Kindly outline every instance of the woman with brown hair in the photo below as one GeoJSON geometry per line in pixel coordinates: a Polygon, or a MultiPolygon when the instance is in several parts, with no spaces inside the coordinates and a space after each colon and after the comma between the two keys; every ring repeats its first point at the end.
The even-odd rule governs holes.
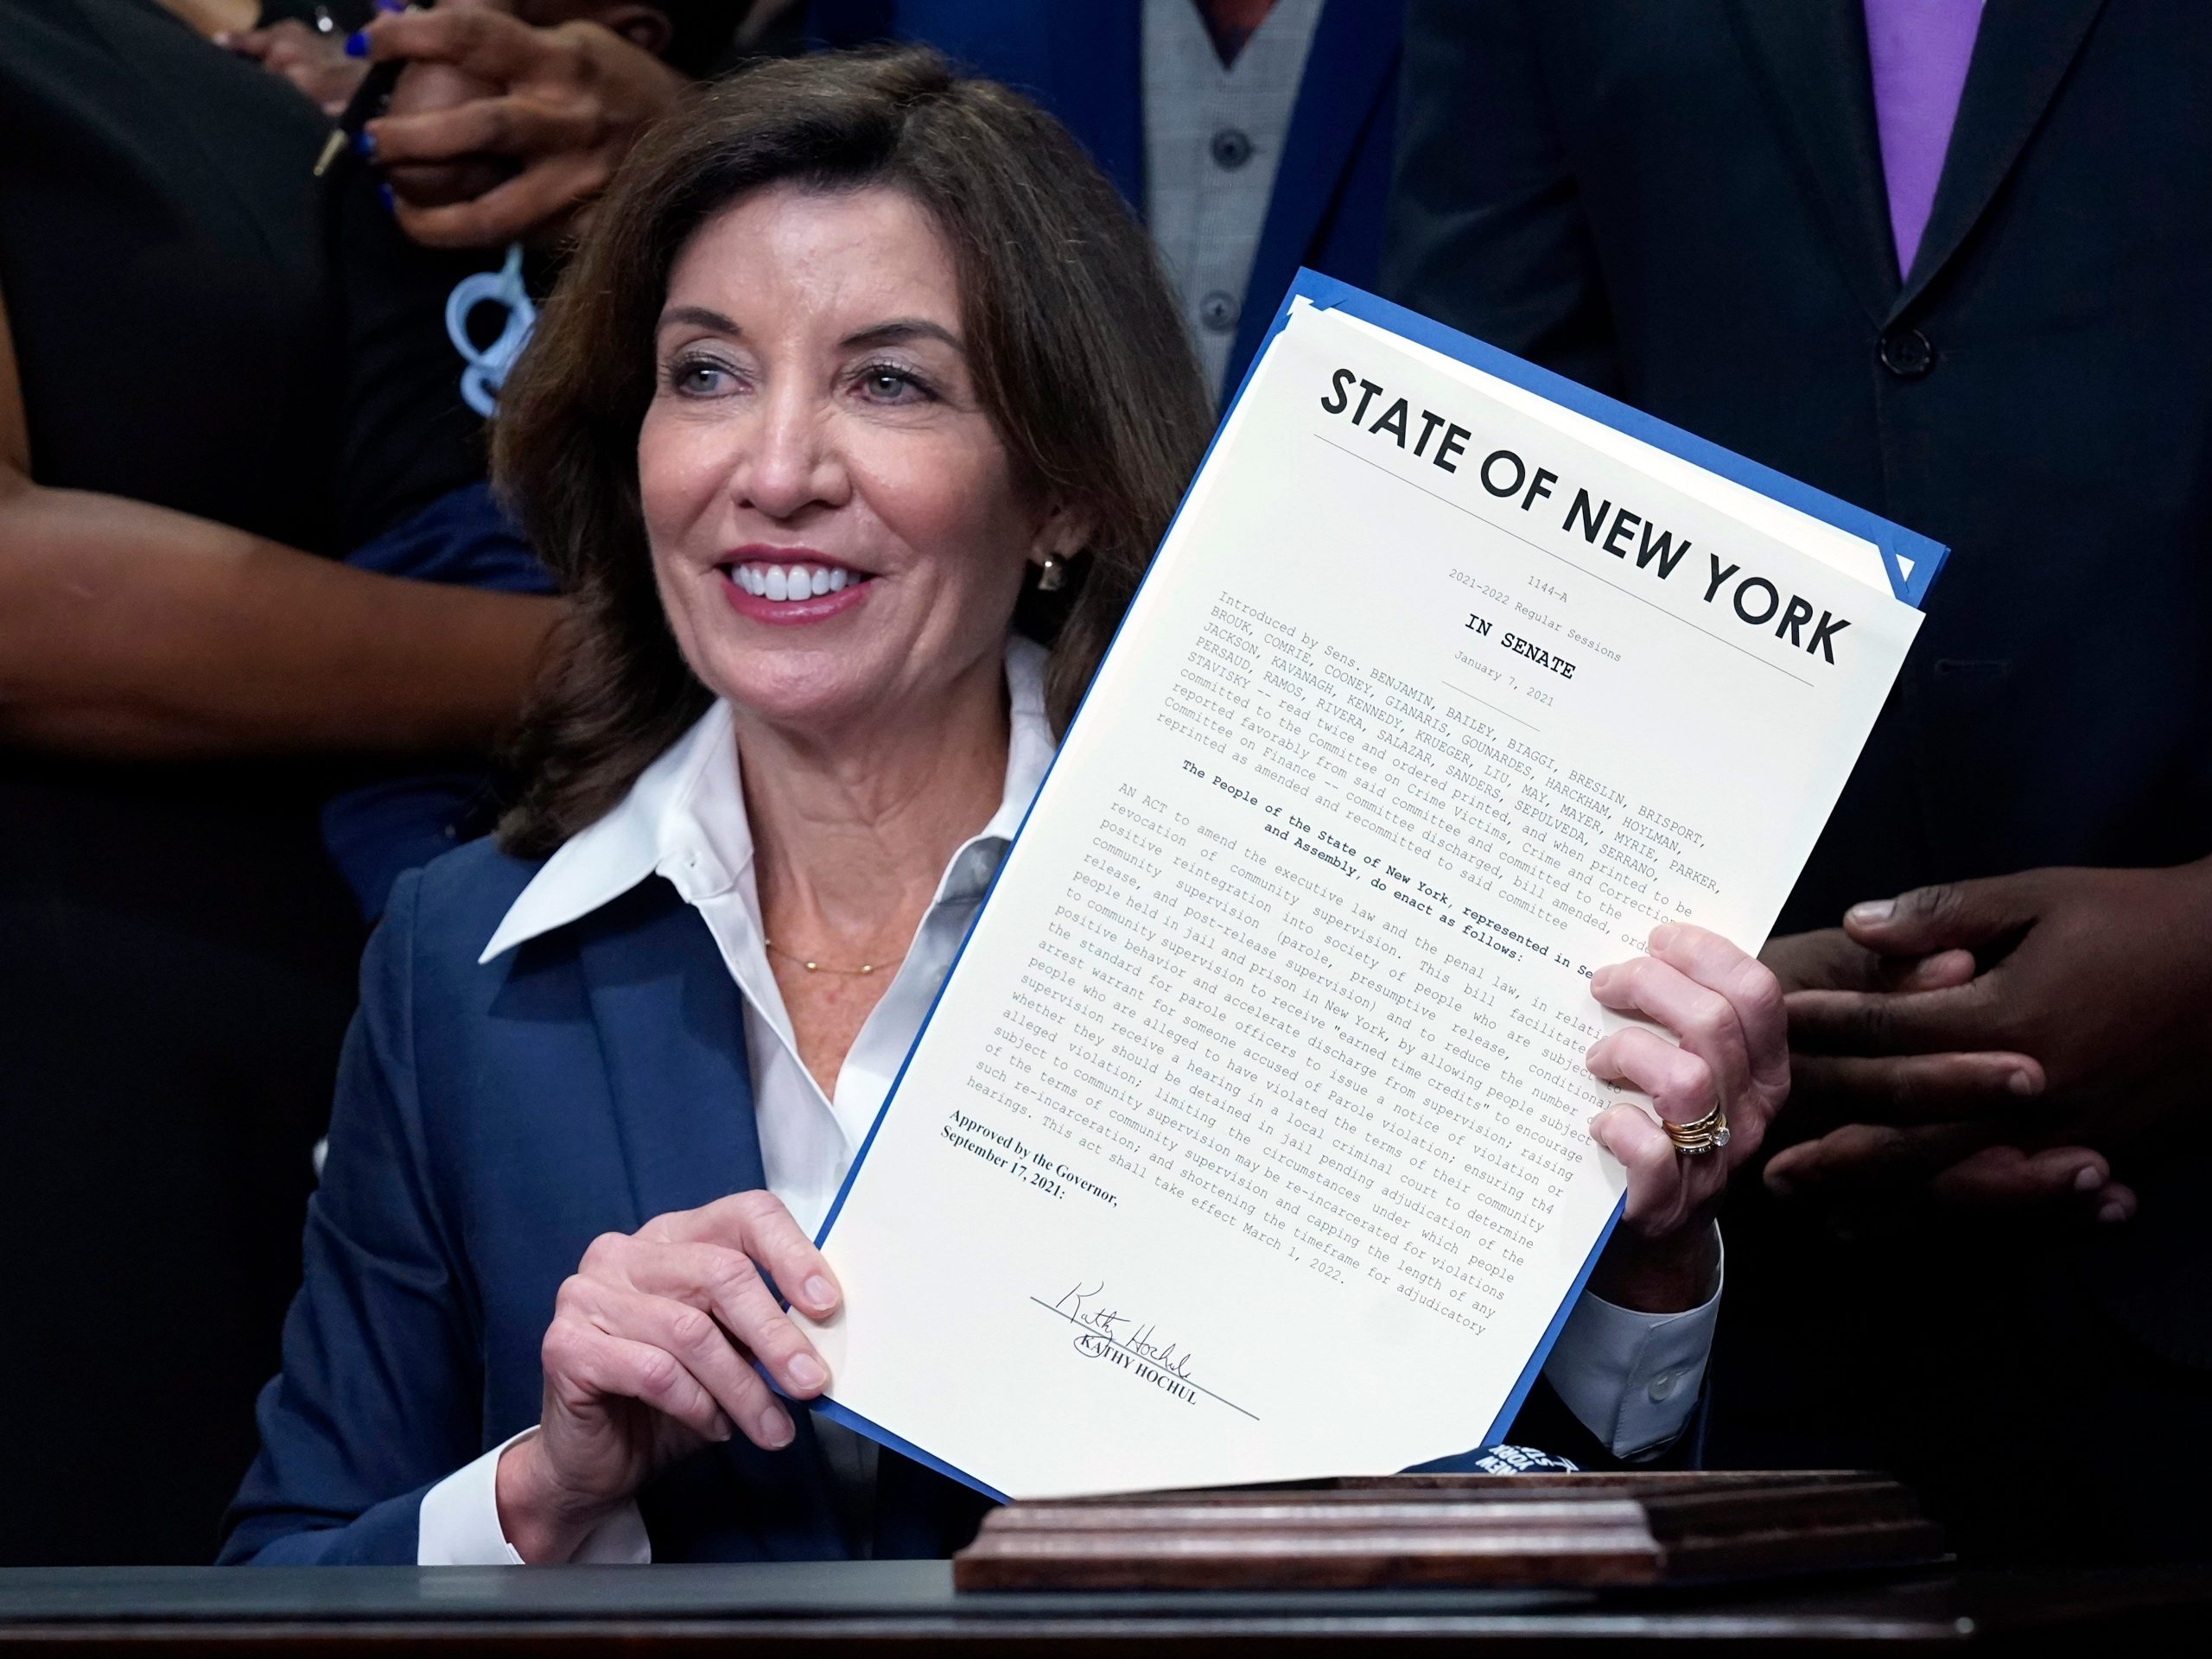
{"type": "MultiPolygon", "coordinates": [[[[777,1295],[823,1315],[838,1305],[836,1275],[811,1244],[1202,448],[1205,396],[1151,251],[1109,186],[1054,123],[1010,93],[910,52],[764,65],[651,136],[623,172],[502,400],[496,467],[573,601],[574,620],[537,709],[529,787],[499,835],[402,880],[370,951],[281,1373],[262,1399],[263,1452],[235,1505],[227,1558],[264,1561],[765,1559],[944,1553],[972,1530],[981,1501],[945,1478],[795,1409],[831,1381],[777,1295]]],[[[1600,1133],[1631,1166],[1630,1219],[1608,1282],[1643,1306],[1689,1310],[1709,1298],[1718,1160],[1685,1160],[1642,1115],[1600,1133]]],[[[1769,1109],[1783,1033],[1763,969],[1704,935],[1651,969],[1650,1009],[1720,1008],[1678,1056],[1752,1141],[1769,1109]]],[[[1616,1451],[1645,1364],[1677,1350],[1701,1365],[1707,1313],[1637,1313],[1589,1300],[1558,1389],[1616,1451]]]]}

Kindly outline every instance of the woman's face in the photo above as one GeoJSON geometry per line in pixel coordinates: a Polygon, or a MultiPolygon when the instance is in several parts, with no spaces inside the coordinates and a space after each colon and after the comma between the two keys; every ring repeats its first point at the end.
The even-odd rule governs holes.
{"type": "Polygon", "coordinates": [[[979,404],[963,343],[961,305],[951,257],[925,213],[906,194],[883,188],[826,194],[780,186],[747,197],[703,224],[676,259],[657,333],[657,389],[639,434],[639,488],[661,599],[685,658],[709,689],[773,725],[820,734],[855,721],[926,715],[936,695],[988,664],[995,673],[1027,558],[1047,550],[1048,516],[1020,497],[1004,447],[979,404]]]}

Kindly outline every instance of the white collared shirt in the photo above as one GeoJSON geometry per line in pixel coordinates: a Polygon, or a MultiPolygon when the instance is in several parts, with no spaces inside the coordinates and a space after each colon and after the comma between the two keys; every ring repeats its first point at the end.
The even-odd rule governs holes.
{"type": "MultiPolygon", "coordinates": [[[[720,702],[644,772],[619,806],[558,849],[518,898],[484,949],[483,961],[588,915],[657,874],[668,880],[705,922],[742,995],[755,1117],[766,1185],[810,1235],[817,1231],[922,1025],[981,901],[1049,766],[1056,746],[1043,702],[1044,650],[1017,638],[1006,651],[1011,728],[1001,804],[986,827],[954,853],[908,951],[860,1031],[827,1098],[798,1058],[787,1012],[768,963],[730,709],[720,702]]],[[[1673,1316],[1632,1313],[1585,1294],[1563,1328],[1545,1370],[1555,1392],[1591,1432],[1624,1458],[1663,1447],[1678,1435],[1695,1405],[1717,1311],[1718,1292],[1701,1307],[1673,1316]]],[[[499,1527],[494,1483],[497,1460],[512,1440],[486,1452],[424,1494],[418,1522],[419,1565],[502,1564],[520,1560],[499,1527]]],[[[575,1559],[581,1561],[649,1561],[652,1554],[634,1504],[600,1527],[575,1559]]],[[[817,1423],[842,1477],[873,1482],[873,1448],[817,1423]]]]}
{"type": "Polygon", "coordinates": [[[561,847],[518,898],[482,953],[485,963],[521,944],[580,919],[658,874],[702,918],[741,993],[765,1179],[810,1236],[817,1232],[860,1146],[865,1139],[1056,749],[1042,697],[1043,649],[1018,639],[1008,648],[1009,740],[1002,804],[989,822],[952,855],[912,943],[854,1041],[828,1099],[802,1064],[766,952],[730,708],[719,702],[680,741],[641,774],[622,804],[561,847]]]}

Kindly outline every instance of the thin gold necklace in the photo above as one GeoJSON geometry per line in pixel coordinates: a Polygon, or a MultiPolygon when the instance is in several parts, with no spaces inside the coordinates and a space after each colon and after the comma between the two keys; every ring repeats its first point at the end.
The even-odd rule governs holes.
{"type": "Polygon", "coordinates": [[[788,950],[764,936],[763,943],[766,949],[802,966],[809,973],[819,972],[848,976],[872,976],[878,969],[888,967],[902,960],[907,951],[880,963],[864,963],[856,968],[842,968],[829,966],[788,950]]]}

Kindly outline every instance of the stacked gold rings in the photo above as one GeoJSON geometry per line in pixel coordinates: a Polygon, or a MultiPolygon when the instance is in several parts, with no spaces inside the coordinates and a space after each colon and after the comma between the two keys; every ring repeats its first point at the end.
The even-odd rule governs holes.
{"type": "Polygon", "coordinates": [[[1730,1132],[1724,1109],[1717,1103],[1711,1111],[1694,1122],[1679,1123],[1662,1118],[1662,1125],[1679,1153],[1688,1155],[1700,1155],[1725,1147],[1730,1140],[1730,1132]]]}

